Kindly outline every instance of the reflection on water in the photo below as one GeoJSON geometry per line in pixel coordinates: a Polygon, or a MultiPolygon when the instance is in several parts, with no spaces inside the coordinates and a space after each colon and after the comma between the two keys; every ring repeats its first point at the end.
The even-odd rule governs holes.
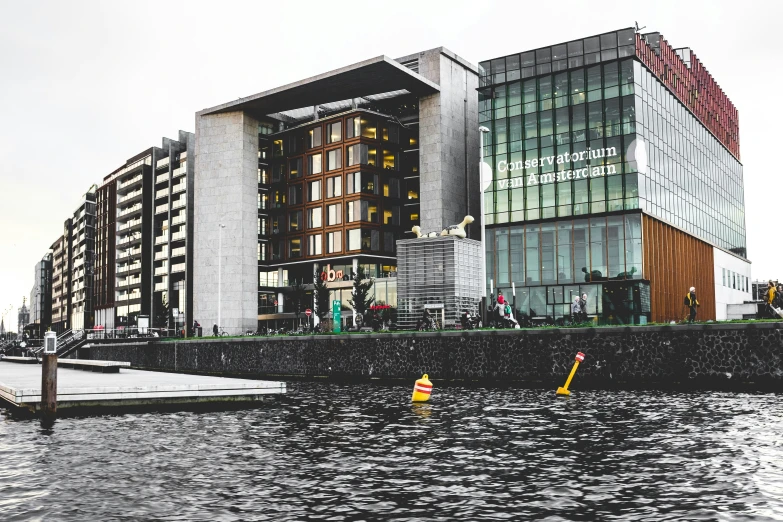
{"type": "Polygon", "coordinates": [[[613,392],[575,392],[571,399],[555,399],[554,391],[498,390],[438,386],[437,379],[431,403],[411,405],[410,386],[341,385],[317,383],[290,383],[288,396],[261,409],[220,413],[131,414],[107,417],[61,419],[47,430],[37,421],[0,418],[0,511],[2,520],[445,520],[670,520],[758,520],[783,518],[783,410],[779,396],[717,393],[613,392]]]}

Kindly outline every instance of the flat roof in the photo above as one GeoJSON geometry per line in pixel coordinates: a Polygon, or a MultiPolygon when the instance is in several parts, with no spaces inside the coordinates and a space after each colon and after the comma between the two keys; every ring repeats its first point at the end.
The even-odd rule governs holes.
{"type": "Polygon", "coordinates": [[[422,96],[436,93],[441,90],[437,84],[416,73],[392,59],[383,55],[309,78],[210,108],[198,111],[197,116],[237,111],[245,111],[256,117],[260,117],[279,112],[370,95],[385,93],[397,90],[406,90],[412,94],[422,96]]]}

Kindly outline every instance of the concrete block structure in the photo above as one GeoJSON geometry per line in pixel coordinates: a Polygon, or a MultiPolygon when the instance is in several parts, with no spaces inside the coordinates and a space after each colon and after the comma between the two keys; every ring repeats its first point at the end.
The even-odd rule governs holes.
{"type": "Polygon", "coordinates": [[[478,210],[478,69],[447,49],[437,48],[395,60],[382,56],[198,112],[196,116],[196,136],[194,242],[194,317],[208,328],[216,323],[230,335],[256,329],[268,321],[293,323],[293,319],[313,302],[290,299],[293,282],[307,285],[328,270],[341,271],[345,280],[329,281],[332,299],[348,303],[350,275],[361,265],[368,277],[390,277],[382,286],[382,301],[396,304],[396,288],[389,284],[397,272],[395,245],[414,224],[432,232],[460,221],[468,212],[478,210]]]}

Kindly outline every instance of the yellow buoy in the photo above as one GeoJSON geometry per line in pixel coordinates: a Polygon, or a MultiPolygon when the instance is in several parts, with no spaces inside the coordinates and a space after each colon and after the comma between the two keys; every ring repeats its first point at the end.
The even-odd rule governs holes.
{"type": "Polygon", "coordinates": [[[425,402],[429,400],[431,394],[432,388],[432,384],[428,378],[428,374],[424,374],[421,379],[418,379],[415,384],[412,396],[412,402],[425,402]]]}
{"type": "Polygon", "coordinates": [[[557,389],[557,395],[569,396],[570,392],[568,389],[570,383],[576,372],[579,365],[584,359],[585,355],[581,352],[578,352],[576,356],[574,365],[568,378],[564,386],[557,389]]]}

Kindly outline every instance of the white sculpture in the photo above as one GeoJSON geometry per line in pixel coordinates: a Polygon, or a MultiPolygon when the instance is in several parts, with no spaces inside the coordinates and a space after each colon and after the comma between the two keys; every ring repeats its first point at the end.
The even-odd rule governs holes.
{"type": "Polygon", "coordinates": [[[426,234],[422,234],[421,229],[418,225],[417,226],[413,226],[411,230],[415,234],[417,238],[428,237],[438,237],[438,233],[432,232],[426,234]]]}
{"type": "Polygon", "coordinates": [[[440,236],[447,236],[451,235],[456,236],[462,238],[466,238],[465,226],[471,223],[473,223],[474,219],[471,215],[466,215],[462,222],[456,225],[449,226],[441,232],[440,236]]]}

